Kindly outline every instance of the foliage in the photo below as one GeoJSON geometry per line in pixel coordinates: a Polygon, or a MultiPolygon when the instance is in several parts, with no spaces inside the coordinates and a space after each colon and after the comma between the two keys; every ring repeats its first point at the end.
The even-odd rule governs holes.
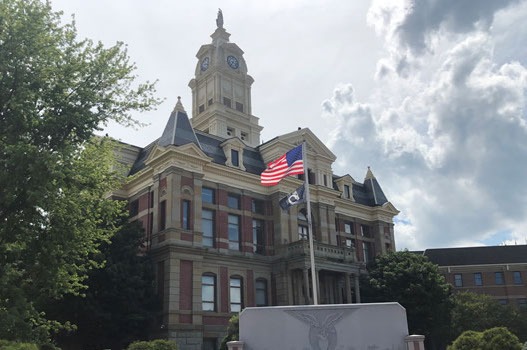
{"type": "Polygon", "coordinates": [[[432,349],[443,346],[443,342],[448,331],[450,312],[450,287],[439,273],[437,265],[433,264],[424,256],[406,251],[399,251],[378,256],[368,268],[369,275],[362,284],[363,290],[360,294],[364,296],[364,302],[399,302],[406,310],[410,334],[421,334],[426,336],[427,349],[432,349]]]}
{"type": "Polygon", "coordinates": [[[106,142],[98,143],[89,141],[101,126],[112,120],[126,125],[135,124],[130,114],[133,110],[147,110],[158,102],[152,96],[154,89],[150,83],[133,86],[135,66],[130,62],[122,42],[108,49],[89,40],[77,40],[74,23],[61,25],[60,14],[52,11],[50,3],[37,0],[2,0],[0,4],[0,162],[0,285],[0,337],[11,340],[44,341],[51,330],[70,326],[49,320],[42,310],[42,306],[67,294],[78,294],[82,292],[87,272],[101,264],[92,258],[98,251],[99,244],[108,240],[116,230],[112,221],[122,213],[122,204],[104,197],[122,180],[112,170],[110,159],[112,154],[106,142]]]}
{"type": "Polygon", "coordinates": [[[447,347],[447,350],[481,350],[482,334],[481,332],[473,331],[469,330],[462,333],[453,343],[453,344],[447,347]]]}
{"type": "Polygon", "coordinates": [[[120,349],[135,339],[146,339],[149,324],[153,321],[159,305],[155,294],[153,265],[149,256],[141,253],[140,248],[144,242],[144,231],[138,223],[125,223],[109,243],[105,243],[100,247],[101,253],[97,256],[97,260],[107,262],[103,268],[89,271],[87,283],[88,287],[83,296],[70,296],[61,301],[50,306],[50,310],[55,310],[55,318],[72,321],[77,327],[76,332],[62,333],[56,338],[59,344],[71,342],[82,345],[82,348],[97,349],[111,348],[120,349]]]}
{"type": "Polygon", "coordinates": [[[229,321],[228,329],[227,330],[227,334],[223,339],[221,343],[220,350],[227,350],[227,342],[240,340],[239,339],[239,314],[236,314],[231,317],[229,321]]]}
{"type": "Polygon", "coordinates": [[[505,327],[493,327],[482,332],[472,331],[464,331],[446,350],[494,350],[498,349],[503,350],[521,350],[522,346],[518,338],[505,327]]]}
{"type": "Polygon", "coordinates": [[[527,341],[526,341],[523,346],[522,349],[523,350],[527,350],[527,341]]]}
{"type": "Polygon", "coordinates": [[[130,344],[127,350],[177,350],[177,346],[175,342],[167,340],[158,339],[151,341],[140,341],[130,344]]]}
{"type": "Polygon", "coordinates": [[[31,343],[13,342],[15,341],[0,340],[0,350],[38,350],[38,349],[37,345],[31,343]]]}
{"type": "Polygon", "coordinates": [[[451,339],[458,337],[462,332],[467,330],[482,331],[495,327],[505,327],[509,329],[521,339],[526,341],[527,335],[527,313],[508,305],[501,305],[489,295],[466,292],[452,294],[452,305],[453,303],[451,322],[451,339]]]}

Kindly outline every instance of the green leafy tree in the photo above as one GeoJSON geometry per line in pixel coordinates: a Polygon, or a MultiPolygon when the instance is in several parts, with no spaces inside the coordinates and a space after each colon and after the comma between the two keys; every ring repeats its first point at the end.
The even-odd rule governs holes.
{"type": "Polygon", "coordinates": [[[92,258],[97,253],[99,244],[108,240],[115,233],[114,221],[122,212],[122,204],[105,197],[122,180],[112,169],[110,148],[106,142],[90,142],[96,130],[111,120],[127,125],[135,123],[130,114],[134,110],[141,111],[148,110],[158,102],[153,96],[154,87],[150,83],[134,85],[134,64],[130,63],[124,46],[120,43],[108,48],[88,40],[78,40],[74,23],[62,25],[59,14],[53,11],[50,4],[35,0],[1,0],[0,5],[0,170],[0,288],[0,338],[15,340],[46,340],[51,330],[62,325],[48,319],[42,310],[42,306],[67,294],[78,294],[83,290],[86,272],[100,264],[92,258]]]}
{"type": "Polygon", "coordinates": [[[149,327],[154,320],[159,308],[159,302],[155,294],[153,265],[149,255],[141,254],[141,247],[144,242],[144,231],[138,222],[123,224],[121,228],[109,243],[103,243],[100,249],[102,253],[97,255],[96,259],[101,262],[105,261],[104,268],[94,269],[88,273],[87,288],[83,296],[68,296],[63,300],[51,305],[49,314],[61,320],[69,320],[75,324],[76,330],[72,332],[62,332],[57,338],[57,342],[64,348],[73,343],[87,349],[121,349],[134,340],[147,338],[149,327]]]}
{"type": "Polygon", "coordinates": [[[489,295],[466,292],[456,293],[452,295],[451,330],[451,339],[455,339],[463,332],[467,330],[482,331],[496,327],[506,327],[516,334],[523,340],[527,340],[527,313],[508,305],[502,305],[489,295]]]}
{"type": "Polygon", "coordinates": [[[363,284],[363,290],[360,294],[364,296],[364,302],[399,302],[406,310],[410,334],[421,334],[426,336],[425,341],[429,350],[447,346],[443,343],[448,332],[450,313],[450,287],[439,273],[437,265],[430,262],[424,256],[406,251],[394,252],[378,256],[368,268],[368,276],[363,284]]]}

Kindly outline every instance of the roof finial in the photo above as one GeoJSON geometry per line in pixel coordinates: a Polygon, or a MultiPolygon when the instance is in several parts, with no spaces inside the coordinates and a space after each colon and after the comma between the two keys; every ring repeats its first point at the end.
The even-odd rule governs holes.
{"type": "Polygon", "coordinates": [[[218,28],[223,28],[223,24],[224,24],[222,11],[219,7],[218,12],[216,22],[218,28]]]}
{"type": "Polygon", "coordinates": [[[181,102],[181,97],[179,96],[177,96],[177,102],[175,107],[174,110],[175,111],[185,112],[185,110],[181,102]]]}
{"type": "Polygon", "coordinates": [[[375,177],[372,172],[370,166],[367,167],[367,172],[365,178],[366,179],[375,179],[375,177]]]}

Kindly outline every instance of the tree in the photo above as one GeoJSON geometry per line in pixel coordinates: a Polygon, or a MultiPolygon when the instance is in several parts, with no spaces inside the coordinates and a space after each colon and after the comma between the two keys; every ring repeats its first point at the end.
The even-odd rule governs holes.
{"type": "Polygon", "coordinates": [[[111,120],[127,125],[136,124],[130,114],[132,110],[147,111],[159,101],[153,97],[154,85],[149,83],[133,86],[135,65],[130,62],[122,42],[108,49],[89,40],[78,40],[74,23],[61,25],[60,14],[52,11],[50,4],[35,0],[2,0],[0,4],[0,162],[0,279],[0,338],[16,340],[45,340],[50,330],[60,325],[43,315],[42,308],[49,300],[62,298],[65,294],[79,294],[83,289],[87,271],[101,264],[93,259],[100,243],[108,240],[115,231],[114,219],[123,212],[123,204],[105,197],[122,179],[113,170],[108,142],[91,142],[94,132],[111,120]]]}
{"type": "Polygon", "coordinates": [[[481,348],[482,336],[481,332],[473,331],[469,330],[462,333],[451,345],[447,347],[447,350],[482,350],[481,348]]]}
{"type": "Polygon", "coordinates": [[[366,283],[362,283],[364,289],[361,293],[364,297],[364,302],[399,302],[406,310],[410,334],[422,334],[426,336],[427,349],[432,349],[443,346],[446,334],[448,334],[448,326],[450,315],[450,287],[439,273],[437,265],[432,263],[424,256],[406,251],[394,252],[378,256],[368,268],[368,275],[366,283]]]}
{"type": "Polygon", "coordinates": [[[50,314],[61,320],[69,320],[76,325],[76,330],[72,332],[66,332],[57,337],[57,342],[64,348],[69,348],[70,343],[91,349],[121,349],[134,340],[147,339],[149,328],[159,310],[159,302],[155,294],[153,265],[149,256],[140,252],[145,238],[143,228],[136,222],[123,224],[121,228],[109,243],[103,243],[96,258],[100,262],[105,261],[104,268],[94,269],[88,273],[87,288],[83,296],[70,296],[50,306],[50,314]]]}
{"type": "Polygon", "coordinates": [[[452,295],[451,330],[451,339],[455,339],[463,332],[467,330],[482,331],[496,327],[506,327],[516,334],[524,341],[527,336],[527,314],[508,305],[501,305],[489,295],[466,292],[458,293],[452,295]]]}

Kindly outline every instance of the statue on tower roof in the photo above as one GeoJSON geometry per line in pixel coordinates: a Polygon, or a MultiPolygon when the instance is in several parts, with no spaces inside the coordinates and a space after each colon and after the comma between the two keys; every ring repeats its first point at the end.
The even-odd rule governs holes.
{"type": "Polygon", "coordinates": [[[218,12],[216,22],[218,28],[223,28],[223,22],[224,24],[222,10],[220,9],[218,9],[218,12]]]}

